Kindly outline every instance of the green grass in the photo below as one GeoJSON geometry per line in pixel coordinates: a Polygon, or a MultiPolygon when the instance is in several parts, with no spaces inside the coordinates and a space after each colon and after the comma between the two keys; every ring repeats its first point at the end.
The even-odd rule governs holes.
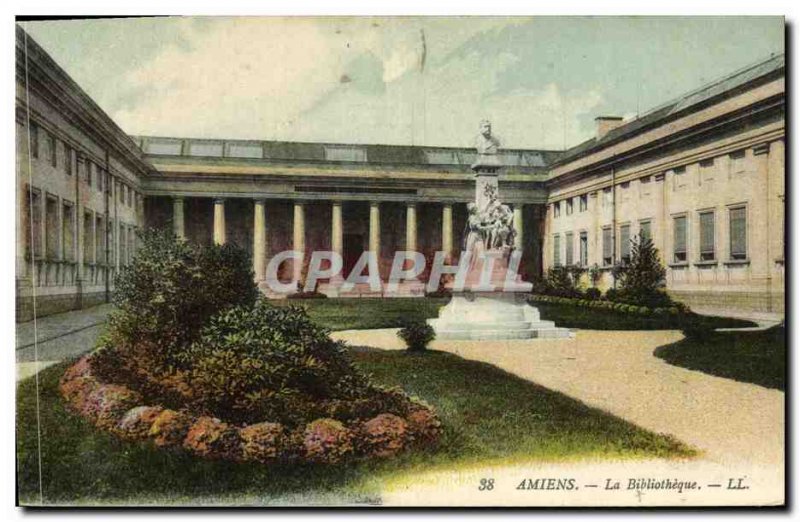
{"type": "MultiPolygon", "coordinates": [[[[357,365],[381,383],[400,386],[437,407],[445,429],[439,450],[415,451],[387,461],[355,463],[333,468],[305,465],[287,467],[202,461],[179,450],[159,450],[150,444],[124,442],[98,430],[65,409],[57,389],[57,381],[67,364],[61,363],[40,373],[42,491],[45,503],[188,504],[373,503],[379,501],[381,487],[396,480],[413,479],[419,472],[510,462],[558,461],[588,458],[688,457],[695,451],[669,437],[650,433],[608,414],[514,376],[488,364],[470,361],[442,352],[414,354],[357,348],[351,349],[357,365]]],[[[29,378],[18,385],[17,420],[18,493],[22,504],[34,504],[39,502],[39,480],[35,381],[29,378]]]]}
{"type": "MultiPolygon", "coordinates": [[[[450,298],[395,298],[391,299],[373,298],[305,299],[275,301],[279,306],[298,305],[306,307],[311,318],[332,330],[388,328],[401,327],[404,320],[423,320],[437,317],[439,308],[448,302],[450,298]]],[[[603,330],[647,330],[680,329],[687,324],[684,317],[648,317],[609,310],[556,303],[535,303],[543,319],[555,321],[558,327],[603,330]]],[[[730,328],[756,326],[752,322],[730,318],[703,316],[691,316],[692,322],[708,328],[730,328]]]]}
{"type": "Polygon", "coordinates": [[[689,337],[675,343],[657,348],[654,353],[658,357],[673,365],[703,372],[709,374],[781,390],[785,390],[786,374],[786,346],[785,327],[777,326],[763,331],[747,332],[711,332],[695,338],[689,337]]]}
{"type": "Polygon", "coordinates": [[[421,320],[437,317],[439,308],[448,302],[450,298],[329,298],[327,299],[307,299],[277,300],[273,302],[279,306],[298,305],[306,307],[311,318],[317,322],[333,330],[392,328],[401,326],[405,320],[421,320]]]}

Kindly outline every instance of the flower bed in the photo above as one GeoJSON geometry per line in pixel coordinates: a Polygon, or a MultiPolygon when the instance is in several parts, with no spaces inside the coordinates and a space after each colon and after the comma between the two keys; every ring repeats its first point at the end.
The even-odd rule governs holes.
{"type": "Polygon", "coordinates": [[[211,416],[192,413],[188,409],[176,410],[156,404],[144,404],[140,393],[118,384],[101,382],[92,368],[92,355],[87,355],[67,370],[60,380],[60,392],[70,408],[96,426],[127,440],[152,442],[160,447],[180,447],[201,458],[268,463],[300,460],[325,464],[335,464],[354,459],[390,457],[416,446],[428,446],[437,442],[441,434],[441,423],[430,407],[400,393],[388,391],[396,412],[400,403],[403,415],[383,413],[366,418],[355,415],[344,421],[331,418],[319,418],[299,426],[290,427],[264,419],[259,423],[236,425],[211,416]]]}
{"type": "Polygon", "coordinates": [[[603,309],[615,311],[628,314],[637,314],[643,316],[676,316],[688,313],[688,309],[682,305],[667,307],[660,307],[654,308],[598,299],[592,299],[561,297],[533,294],[527,299],[533,304],[538,302],[543,303],[548,303],[565,304],[582,307],[603,309]]]}

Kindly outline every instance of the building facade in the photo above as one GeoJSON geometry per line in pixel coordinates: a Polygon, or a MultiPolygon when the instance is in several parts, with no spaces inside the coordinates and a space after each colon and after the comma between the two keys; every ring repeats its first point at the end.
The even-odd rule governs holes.
{"type": "MultiPolygon", "coordinates": [[[[386,279],[395,251],[421,251],[429,260],[439,249],[457,259],[464,236],[467,203],[474,200],[473,149],[457,148],[199,139],[126,135],[25,32],[17,28],[17,320],[106,301],[113,290],[115,276],[136,251],[136,232],[144,227],[169,227],[180,237],[199,242],[235,243],[252,253],[254,274],[264,292],[271,294],[264,280],[268,263],[281,250],[309,251],[333,250],[343,257],[346,274],[365,250],[378,253],[381,276],[386,279]]],[[[500,198],[514,209],[517,247],[523,252],[522,274],[532,280],[554,264],[596,265],[606,272],[597,285],[613,286],[608,268],[626,256],[627,239],[641,233],[651,234],[668,268],[667,287],[678,298],[697,304],[776,311],[783,310],[784,64],[782,55],[730,76],[628,123],[615,118],[599,118],[597,138],[566,151],[501,150],[500,198]]],[[[291,280],[303,275],[304,264],[289,261],[279,266],[280,279],[291,280]]],[[[318,290],[338,296],[338,280],[325,281],[318,290]]],[[[390,295],[357,287],[350,295],[390,295]]],[[[419,290],[400,289],[399,295],[419,295],[419,290]]]]}

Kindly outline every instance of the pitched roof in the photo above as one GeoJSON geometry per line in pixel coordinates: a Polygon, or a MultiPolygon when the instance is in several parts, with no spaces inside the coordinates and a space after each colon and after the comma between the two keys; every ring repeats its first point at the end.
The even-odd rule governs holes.
{"type": "Polygon", "coordinates": [[[782,53],[736,71],[649,111],[639,117],[612,130],[599,139],[595,137],[566,150],[562,156],[553,162],[556,164],[562,164],[592,151],[597,150],[650,128],[657,126],[677,117],[681,114],[732,96],[743,90],[785,74],[785,55],[782,53]]]}

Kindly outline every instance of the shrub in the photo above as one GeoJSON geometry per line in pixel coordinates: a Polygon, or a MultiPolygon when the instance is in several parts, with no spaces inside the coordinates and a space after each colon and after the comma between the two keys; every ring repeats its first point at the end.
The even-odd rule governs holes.
{"type": "Polygon", "coordinates": [[[307,459],[313,462],[332,464],[340,462],[349,456],[353,451],[353,435],[340,421],[328,418],[321,418],[310,423],[306,426],[303,436],[303,445],[307,459]]]}
{"type": "Polygon", "coordinates": [[[253,423],[268,420],[291,426],[302,424],[322,414],[325,402],[334,399],[351,399],[367,396],[371,390],[368,380],[355,369],[346,354],[343,345],[330,339],[326,330],[312,323],[302,307],[274,307],[261,299],[254,308],[237,307],[226,311],[211,320],[196,343],[186,353],[186,365],[190,367],[188,379],[192,408],[198,411],[209,411],[226,421],[237,423],[253,423]]]}
{"type": "Polygon", "coordinates": [[[264,463],[272,462],[280,457],[283,449],[281,444],[284,433],[284,429],[281,424],[269,422],[263,422],[240,428],[239,433],[242,442],[242,446],[243,456],[245,460],[252,460],[264,463]]]}
{"type": "Polygon", "coordinates": [[[121,270],[115,281],[114,303],[118,308],[109,318],[108,335],[99,343],[108,350],[99,354],[96,369],[107,381],[124,383],[149,393],[150,389],[160,387],[159,378],[179,368],[182,352],[197,339],[205,322],[222,310],[237,306],[254,304],[258,292],[254,283],[249,254],[231,244],[200,246],[177,240],[170,232],[149,230],[142,234],[142,243],[132,263],[121,270]]]}
{"type": "Polygon", "coordinates": [[[619,282],[619,288],[622,300],[639,305],[654,305],[667,295],[660,291],[664,284],[666,270],[658,259],[658,252],[650,238],[632,238],[630,248],[630,261],[618,267],[614,273],[619,282]]]}
{"type": "Polygon", "coordinates": [[[406,344],[409,351],[418,352],[425,351],[429,343],[435,339],[435,331],[426,321],[414,321],[408,323],[397,332],[397,336],[401,338],[406,344]]]}
{"type": "Polygon", "coordinates": [[[406,421],[395,415],[387,413],[383,413],[365,422],[362,428],[362,440],[360,441],[363,453],[380,457],[387,457],[395,455],[404,449],[409,433],[406,421]]]}
{"type": "Polygon", "coordinates": [[[641,315],[646,316],[651,314],[651,310],[648,307],[642,306],[638,308],[638,313],[641,315]]]}
{"type": "Polygon", "coordinates": [[[548,269],[544,280],[546,293],[562,297],[576,297],[580,295],[580,291],[578,287],[581,274],[586,270],[576,266],[556,266],[548,269]]]}
{"type": "Polygon", "coordinates": [[[81,412],[85,416],[92,420],[98,427],[114,427],[127,411],[141,402],[141,396],[135,392],[123,386],[112,384],[101,384],[94,389],[83,402],[81,412]]]}
{"type": "Polygon", "coordinates": [[[163,412],[163,408],[156,406],[138,406],[131,409],[122,417],[117,426],[117,432],[124,437],[133,440],[143,440],[147,438],[154,422],[157,417],[163,412]]]}
{"type": "Polygon", "coordinates": [[[183,444],[184,448],[199,456],[213,458],[223,458],[231,460],[238,460],[241,456],[241,442],[237,430],[216,418],[205,416],[201,416],[190,426],[183,444]]]}
{"type": "Polygon", "coordinates": [[[434,413],[428,407],[419,407],[411,411],[408,416],[407,420],[411,436],[416,444],[427,445],[435,443],[440,437],[442,430],[441,423],[434,413]]]}
{"type": "Polygon", "coordinates": [[[181,444],[185,438],[191,424],[192,419],[184,413],[168,409],[164,409],[154,420],[148,435],[153,438],[156,445],[165,447],[170,446],[177,446],[181,444]]]}
{"type": "Polygon", "coordinates": [[[585,291],[585,297],[590,300],[595,300],[600,299],[601,295],[601,291],[597,288],[593,287],[589,288],[585,291]]]}
{"type": "Polygon", "coordinates": [[[616,302],[618,299],[619,295],[618,291],[614,288],[610,288],[606,290],[605,294],[605,298],[609,301],[616,302]]]}

